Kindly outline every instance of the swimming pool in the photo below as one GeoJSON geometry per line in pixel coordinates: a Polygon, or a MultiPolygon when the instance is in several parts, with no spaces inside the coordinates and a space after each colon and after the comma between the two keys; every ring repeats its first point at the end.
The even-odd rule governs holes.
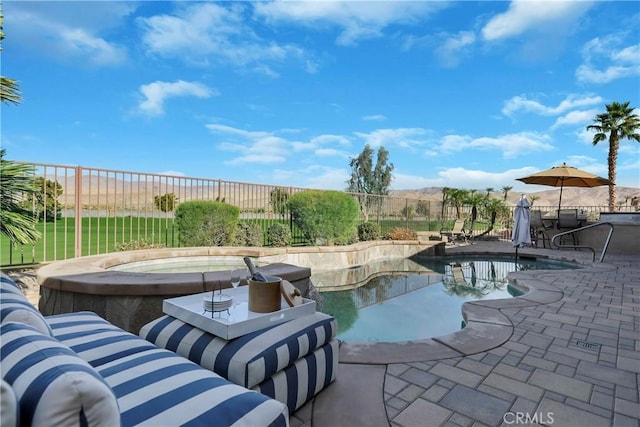
{"type": "Polygon", "coordinates": [[[507,258],[445,257],[416,261],[438,275],[429,275],[412,273],[388,275],[373,278],[364,285],[355,289],[322,293],[322,311],[336,317],[338,321],[338,338],[345,341],[358,342],[395,342],[430,338],[449,334],[461,329],[464,325],[461,313],[462,304],[472,300],[510,298],[523,292],[509,285],[507,278],[509,272],[527,270],[540,270],[577,268],[571,264],[520,258],[517,264],[513,258],[507,258]]]}

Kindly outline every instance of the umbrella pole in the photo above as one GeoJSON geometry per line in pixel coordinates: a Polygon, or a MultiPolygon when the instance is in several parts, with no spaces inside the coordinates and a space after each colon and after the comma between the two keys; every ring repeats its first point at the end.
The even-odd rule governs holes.
{"type": "Polygon", "coordinates": [[[564,179],[561,181],[561,185],[559,199],[558,212],[561,208],[561,202],[563,189],[564,179]]]}

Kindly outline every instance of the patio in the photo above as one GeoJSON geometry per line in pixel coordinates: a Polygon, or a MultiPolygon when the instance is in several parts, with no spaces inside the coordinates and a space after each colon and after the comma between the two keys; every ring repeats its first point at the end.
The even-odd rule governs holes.
{"type": "MultiPolygon", "coordinates": [[[[520,255],[546,256],[553,259],[574,260],[588,267],[581,269],[538,273],[535,278],[529,273],[518,273],[519,283],[536,282],[555,290],[555,301],[522,300],[521,304],[508,304],[499,310],[513,324],[513,333],[502,345],[473,354],[439,357],[419,346],[408,348],[403,344],[394,344],[398,352],[414,352],[412,361],[404,363],[345,363],[342,357],[337,380],[318,396],[291,416],[291,426],[396,426],[400,427],[529,425],[588,426],[640,426],[640,412],[638,378],[640,374],[640,271],[637,254],[608,254],[603,264],[591,264],[591,253],[535,248],[520,248],[520,255]]],[[[514,253],[510,242],[478,242],[472,245],[447,247],[446,253],[514,253]]]]}

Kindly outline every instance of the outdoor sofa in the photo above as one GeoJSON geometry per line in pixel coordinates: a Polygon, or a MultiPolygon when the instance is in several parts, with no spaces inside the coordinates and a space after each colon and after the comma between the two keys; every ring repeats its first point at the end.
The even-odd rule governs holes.
{"type": "Polygon", "coordinates": [[[289,426],[288,406],[260,393],[235,384],[173,352],[159,348],[147,341],[115,326],[91,312],[76,312],[45,317],[30,304],[14,281],[2,272],[0,294],[0,369],[2,376],[0,387],[1,425],[76,426],[175,426],[179,425],[206,426],[289,426]]]}

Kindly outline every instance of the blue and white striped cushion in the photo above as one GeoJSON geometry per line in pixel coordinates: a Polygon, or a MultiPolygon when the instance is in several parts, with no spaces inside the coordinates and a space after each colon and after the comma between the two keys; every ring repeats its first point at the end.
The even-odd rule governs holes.
{"type": "Polygon", "coordinates": [[[0,323],[11,322],[18,322],[30,325],[42,333],[51,336],[52,332],[41,313],[29,302],[15,282],[8,276],[3,273],[0,276],[0,323]]]}
{"type": "Polygon", "coordinates": [[[338,367],[338,341],[334,339],[312,353],[298,360],[292,365],[277,373],[252,389],[260,392],[281,402],[286,403],[291,414],[335,380],[338,367]]]}
{"type": "Polygon", "coordinates": [[[0,380],[0,427],[15,427],[19,425],[19,407],[16,394],[10,385],[5,380],[0,380]]]}
{"type": "Polygon", "coordinates": [[[331,341],[335,337],[337,326],[335,318],[319,312],[309,315],[300,317],[284,323],[227,341],[183,322],[170,316],[164,316],[142,327],[140,331],[140,336],[157,345],[175,352],[219,374],[235,383],[251,389],[278,372],[331,341]]]}
{"type": "Polygon", "coordinates": [[[233,384],[221,377],[172,352],[157,347],[147,341],[113,326],[92,313],[84,312],[47,317],[57,337],[93,366],[112,388],[118,400],[122,414],[122,424],[126,426],[138,425],[159,426],[191,425],[242,426],[287,426],[289,421],[286,406],[257,392],[233,384]]]}
{"type": "Polygon", "coordinates": [[[94,369],[66,346],[49,336],[43,334],[28,325],[8,322],[0,325],[1,356],[0,363],[3,380],[10,384],[19,401],[21,425],[64,426],[116,426],[120,424],[120,413],[116,398],[108,385],[94,369]]]}

